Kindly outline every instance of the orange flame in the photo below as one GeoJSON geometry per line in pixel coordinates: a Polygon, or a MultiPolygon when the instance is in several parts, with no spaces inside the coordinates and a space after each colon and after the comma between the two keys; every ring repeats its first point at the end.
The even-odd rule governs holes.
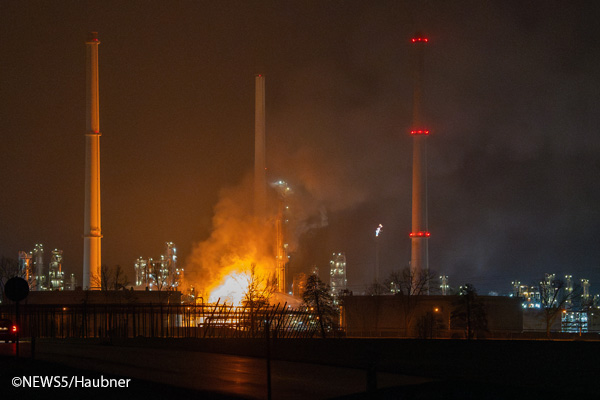
{"type": "Polygon", "coordinates": [[[215,302],[220,298],[221,303],[238,304],[242,302],[250,281],[249,273],[252,265],[256,265],[254,273],[262,277],[269,277],[275,272],[275,227],[270,221],[273,217],[268,215],[267,220],[253,216],[252,200],[252,179],[247,179],[237,187],[224,189],[216,206],[213,221],[213,230],[210,236],[195,247],[187,261],[186,275],[207,302],[215,302]]]}

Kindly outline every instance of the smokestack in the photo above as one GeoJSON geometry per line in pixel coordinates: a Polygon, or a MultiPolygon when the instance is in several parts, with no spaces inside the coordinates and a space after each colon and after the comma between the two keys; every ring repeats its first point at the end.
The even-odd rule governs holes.
{"type": "MultiPolygon", "coordinates": [[[[420,34],[416,34],[412,41],[415,51],[413,110],[413,119],[411,133],[413,137],[413,166],[412,189],[412,230],[410,234],[411,240],[411,270],[413,291],[423,288],[419,283],[423,272],[428,272],[428,240],[429,236],[427,214],[427,152],[426,141],[430,131],[423,125],[421,104],[424,63],[424,48],[429,39],[420,34]]],[[[428,294],[429,290],[427,285],[426,289],[428,294]]]]}
{"type": "Polygon", "coordinates": [[[266,191],[267,187],[266,178],[265,136],[265,77],[259,73],[255,78],[255,155],[254,178],[254,208],[255,216],[259,218],[264,218],[266,211],[266,191]]]}
{"type": "Polygon", "coordinates": [[[98,46],[100,42],[97,36],[97,32],[91,32],[86,42],[86,59],[87,63],[86,80],[87,91],[86,120],[86,149],[84,227],[83,287],[85,290],[100,289],[101,249],[101,225],[100,180],[100,147],[99,108],[99,81],[98,58],[98,46]]]}

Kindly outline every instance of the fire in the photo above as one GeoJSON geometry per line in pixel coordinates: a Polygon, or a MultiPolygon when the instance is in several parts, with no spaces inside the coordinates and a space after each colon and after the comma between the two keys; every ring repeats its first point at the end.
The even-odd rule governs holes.
{"type": "Polygon", "coordinates": [[[253,202],[248,200],[253,194],[253,181],[250,177],[238,186],[224,189],[216,206],[213,218],[213,229],[210,236],[196,246],[188,260],[186,271],[190,282],[194,282],[200,293],[202,301],[215,304],[220,298],[220,303],[241,305],[248,293],[262,293],[267,291],[258,288],[268,282],[271,286],[275,280],[275,226],[272,222],[274,216],[260,217],[255,216],[252,208],[253,202]]]}
{"type": "Polygon", "coordinates": [[[245,301],[267,301],[274,289],[274,274],[271,268],[266,267],[251,263],[249,268],[247,263],[233,264],[227,269],[230,273],[225,273],[220,280],[212,288],[208,290],[208,302],[211,303],[231,304],[237,306],[241,305],[245,301]]]}
{"type": "Polygon", "coordinates": [[[248,290],[248,284],[250,281],[250,274],[247,272],[238,272],[234,271],[225,277],[221,284],[211,291],[209,298],[209,303],[215,303],[220,299],[220,303],[226,303],[236,305],[241,305],[243,299],[248,290]]]}

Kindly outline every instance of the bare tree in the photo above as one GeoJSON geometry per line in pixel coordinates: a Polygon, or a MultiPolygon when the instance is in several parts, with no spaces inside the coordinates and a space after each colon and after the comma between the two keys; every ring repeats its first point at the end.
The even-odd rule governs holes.
{"type": "Polygon", "coordinates": [[[100,276],[94,276],[92,284],[97,287],[100,287],[102,291],[109,290],[118,290],[125,289],[128,284],[130,283],[127,276],[124,271],[120,265],[116,265],[115,267],[110,267],[106,265],[101,265],[101,271],[100,276]]]}
{"type": "Polygon", "coordinates": [[[252,310],[255,309],[259,309],[269,305],[269,300],[274,291],[275,286],[267,276],[256,274],[256,265],[252,264],[248,275],[247,276],[247,285],[243,297],[242,304],[252,310]]]}
{"type": "Polygon", "coordinates": [[[366,294],[372,296],[376,295],[380,295],[391,294],[390,289],[388,285],[378,283],[378,281],[366,286],[366,294]]]}
{"type": "Polygon", "coordinates": [[[260,310],[269,307],[269,300],[275,289],[274,281],[265,275],[259,275],[256,271],[256,264],[252,263],[247,275],[246,289],[243,294],[242,304],[248,312],[250,327],[249,327],[251,336],[254,337],[256,329],[256,317],[260,310]]]}
{"type": "Polygon", "coordinates": [[[406,337],[410,335],[416,309],[421,301],[429,292],[429,287],[434,278],[435,274],[430,271],[423,271],[417,275],[408,267],[401,270],[393,271],[385,282],[386,287],[397,296],[400,296],[403,310],[405,333],[406,337]]]}
{"type": "Polygon", "coordinates": [[[551,275],[539,283],[540,303],[545,321],[546,337],[549,338],[551,327],[556,320],[561,314],[567,304],[579,298],[581,294],[579,289],[570,290],[566,290],[565,283],[562,279],[555,278],[551,275]]]}

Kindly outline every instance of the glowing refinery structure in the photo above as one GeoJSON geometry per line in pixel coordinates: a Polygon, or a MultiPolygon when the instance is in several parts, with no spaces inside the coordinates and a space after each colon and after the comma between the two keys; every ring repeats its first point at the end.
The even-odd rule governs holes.
{"type": "Polygon", "coordinates": [[[99,289],[101,264],[101,214],[100,191],[100,139],[99,116],[99,80],[98,57],[98,46],[100,42],[97,36],[97,32],[91,32],[86,42],[86,60],[87,64],[86,79],[87,100],[86,109],[86,124],[87,124],[85,149],[85,193],[84,222],[83,279],[83,290],[99,289]]]}
{"type": "MultiPolygon", "coordinates": [[[[63,257],[63,250],[55,249],[51,252],[52,256],[47,268],[44,266],[44,247],[42,243],[37,243],[32,251],[28,252],[24,251],[18,251],[19,274],[28,282],[31,291],[61,291],[66,289],[71,290],[75,290],[75,284],[69,286],[65,286],[65,274],[62,269],[63,257]]],[[[74,282],[74,274],[71,274],[71,282],[74,282]]]]}
{"type": "Polygon", "coordinates": [[[413,138],[413,165],[412,188],[412,230],[410,234],[411,242],[411,260],[410,267],[414,285],[418,282],[422,273],[428,271],[428,241],[430,234],[428,230],[427,205],[427,138],[430,132],[424,125],[422,110],[422,90],[424,63],[424,49],[429,40],[421,34],[417,34],[412,38],[415,54],[414,77],[413,110],[411,134],[413,138]]]}
{"type": "Polygon", "coordinates": [[[52,252],[52,257],[49,265],[48,278],[48,290],[64,290],[65,285],[64,278],[64,273],[62,270],[63,250],[54,249],[52,252]]]}
{"type": "Polygon", "coordinates": [[[39,243],[40,244],[36,244],[32,252],[33,262],[33,290],[37,291],[46,290],[47,278],[45,273],[44,262],[44,253],[43,244],[39,243]]]}
{"type": "Polygon", "coordinates": [[[276,225],[276,271],[277,291],[281,293],[286,293],[286,267],[289,260],[288,251],[288,244],[285,243],[287,219],[287,212],[288,208],[287,203],[287,197],[293,192],[289,186],[285,181],[280,180],[271,185],[276,189],[278,196],[278,211],[275,223],[276,225]]]}
{"type": "Polygon", "coordinates": [[[347,287],[346,270],[346,258],[345,253],[341,252],[333,253],[330,262],[330,282],[331,292],[336,296],[340,296],[341,293],[345,291],[347,287]]]}
{"type": "Polygon", "coordinates": [[[136,289],[153,291],[154,290],[162,291],[163,290],[179,290],[182,284],[184,277],[184,269],[178,265],[177,251],[174,242],[166,242],[164,254],[157,259],[140,257],[136,261],[134,266],[135,272],[135,285],[136,289]]]}
{"type": "MultiPolygon", "coordinates": [[[[260,221],[266,222],[267,199],[266,154],[266,119],[265,96],[265,76],[258,73],[255,77],[255,148],[254,171],[254,215],[260,221]]],[[[284,238],[285,223],[286,197],[291,190],[286,183],[282,181],[278,181],[272,185],[278,191],[278,214],[275,222],[276,226],[276,240],[275,251],[277,291],[281,293],[286,293],[286,266],[288,261],[287,248],[284,238]]]]}

